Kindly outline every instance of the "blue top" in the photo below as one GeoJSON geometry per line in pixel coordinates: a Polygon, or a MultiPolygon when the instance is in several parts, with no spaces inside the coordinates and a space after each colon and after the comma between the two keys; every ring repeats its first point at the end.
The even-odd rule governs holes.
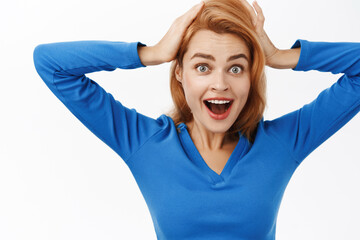
{"type": "Polygon", "coordinates": [[[111,71],[117,68],[126,69],[142,67],[137,50],[138,43],[111,42],[105,41],[84,41],[44,44],[37,46],[34,52],[34,60],[37,71],[48,87],[83,124],[117,153],[125,162],[131,171],[139,187],[149,209],[158,239],[202,239],[271,240],[275,239],[276,219],[284,191],[292,175],[303,159],[357,114],[360,108],[360,43],[341,43],[311,42],[304,40],[297,40],[292,48],[301,47],[300,59],[294,70],[301,71],[316,70],[324,72],[344,73],[331,87],[321,92],[315,100],[299,109],[271,121],[261,119],[253,145],[239,132],[240,138],[237,145],[220,175],[208,167],[195,146],[184,123],[178,126],[178,131],[170,117],[163,115],[156,119],[150,118],[124,106],[94,81],[85,76],[86,73],[104,70],[111,71]]]}

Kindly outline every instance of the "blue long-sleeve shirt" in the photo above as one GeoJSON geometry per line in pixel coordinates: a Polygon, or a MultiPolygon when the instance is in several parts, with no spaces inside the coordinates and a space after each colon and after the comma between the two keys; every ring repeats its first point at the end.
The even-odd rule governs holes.
{"type": "Polygon", "coordinates": [[[357,114],[360,108],[360,43],[332,43],[297,40],[292,47],[301,47],[300,59],[294,70],[301,71],[315,70],[335,73],[344,73],[332,86],[321,92],[315,100],[299,109],[271,121],[262,119],[258,125],[255,141],[251,144],[239,131],[240,138],[237,145],[220,175],[211,169],[204,161],[189,135],[186,125],[182,122],[177,129],[170,117],[162,115],[156,119],[150,118],[124,106],[95,82],[87,77],[86,73],[104,70],[111,71],[117,68],[128,69],[142,67],[137,50],[138,43],[111,42],[105,41],[85,41],[45,44],[37,46],[34,52],[34,60],[37,71],[48,87],[83,124],[117,153],[129,167],[139,187],[149,209],[158,239],[202,239],[271,240],[275,239],[276,221],[279,208],[286,186],[297,167],[309,154],[357,114]]]}

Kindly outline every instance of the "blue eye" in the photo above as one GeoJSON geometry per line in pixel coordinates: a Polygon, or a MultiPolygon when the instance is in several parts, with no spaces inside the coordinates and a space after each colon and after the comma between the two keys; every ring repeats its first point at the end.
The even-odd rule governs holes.
{"type": "Polygon", "coordinates": [[[234,66],[232,67],[231,67],[230,71],[235,74],[237,74],[241,72],[242,70],[242,68],[238,66],[234,66]]]}
{"type": "Polygon", "coordinates": [[[203,73],[208,71],[210,69],[205,65],[200,65],[195,68],[198,70],[198,71],[203,73]]]}

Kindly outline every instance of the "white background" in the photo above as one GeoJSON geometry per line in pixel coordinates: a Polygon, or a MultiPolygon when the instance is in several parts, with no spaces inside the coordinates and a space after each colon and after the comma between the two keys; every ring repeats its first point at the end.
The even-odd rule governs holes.
{"type": "MultiPolygon", "coordinates": [[[[63,0],[59,1],[39,0],[26,1],[22,0],[4,1],[0,2],[0,67],[1,71],[0,106],[0,239],[8,240],[37,239],[71,240],[86,239],[157,239],[147,206],[130,171],[120,157],[81,124],[50,91],[36,73],[32,57],[33,49],[40,43],[83,40],[140,41],[149,45],[155,44],[166,32],[172,21],[198,2],[191,0],[176,1],[162,0],[149,1],[145,0],[132,1],[112,0],[93,1],[87,0],[63,0]]],[[[360,156],[359,149],[360,119],[358,114],[343,128],[311,154],[296,170],[285,192],[277,220],[277,240],[319,240],[360,239],[359,229],[360,225],[360,156]]],[[[265,29],[276,46],[283,49],[288,48],[299,38],[315,41],[349,41],[360,42],[360,2],[356,0],[301,0],[260,0],[266,18],[265,29]]],[[[88,75],[128,107],[155,118],[169,109],[172,104],[170,96],[168,75],[169,63],[158,66],[134,70],[92,73],[88,75]]],[[[276,70],[267,68],[268,88],[268,107],[265,113],[265,119],[272,119],[303,106],[336,81],[341,76],[312,71],[308,72],[297,72],[290,70],[276,70]]]]}

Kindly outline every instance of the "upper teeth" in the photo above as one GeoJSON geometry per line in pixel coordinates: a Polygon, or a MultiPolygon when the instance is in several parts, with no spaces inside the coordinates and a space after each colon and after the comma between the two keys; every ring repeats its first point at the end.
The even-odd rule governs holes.
{"type": "Polygon", "coordinates": [[[230,102],[231,101],[223,100],[206,100],[209,102],[215,104],[225,104],[230,102]]]}

